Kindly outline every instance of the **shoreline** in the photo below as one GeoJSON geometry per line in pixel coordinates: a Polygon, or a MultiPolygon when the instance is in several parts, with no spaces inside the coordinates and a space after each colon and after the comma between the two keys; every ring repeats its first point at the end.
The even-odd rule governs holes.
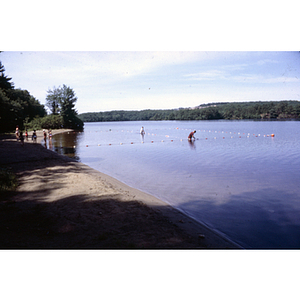
{"type": "MultiPolygon", "coordinates": [[[[32,143],[30,139],[23,146],[13,138],[0,139],[0,148],[1,152],[0,165],[10,169],[17,174],[19,185],[16,191],[1,196],[0,204],[2,208],[1,212],[0,249],[7,249],[242,249],[238,245],[202,224],[182,213],[156,197],[129,186],[116,179],[43,147],[40,142],[43,132],[38,131],[38,143],[32,143]]],[[[52,135],[72,130],[53,130],[52,135]]]]}

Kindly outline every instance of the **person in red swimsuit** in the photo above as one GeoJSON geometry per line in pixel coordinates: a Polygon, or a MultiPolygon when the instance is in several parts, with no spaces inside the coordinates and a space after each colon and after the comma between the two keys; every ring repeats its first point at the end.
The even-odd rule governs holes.
{"type": "Polygon", "coordinates": [[[195,140],[194,133],[196,133],[196,130],[195,130],[191,132],[188,137],[188,140],[192,140],[193,137],[195,140]]]}

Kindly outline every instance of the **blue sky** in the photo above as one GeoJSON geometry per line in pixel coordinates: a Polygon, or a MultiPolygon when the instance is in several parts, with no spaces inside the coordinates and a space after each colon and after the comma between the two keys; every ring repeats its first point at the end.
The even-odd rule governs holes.
{"type": "Polygon", "coordinates": [[[0,54],[0,59],[6,70],[5,75],[11,76],[16,88],[26,89],[44,105],[48,89],[65,84],[73,88],[78,98],[76,106],[79,113],[96,111],[158,109],[164,109],[184,107],[192,107],[205,103],[230,101],[245,101],[300,100],[300,53],[283,51],[190,51],[160,51],[156,52],[140,51],[5,51],[0,54]]]}

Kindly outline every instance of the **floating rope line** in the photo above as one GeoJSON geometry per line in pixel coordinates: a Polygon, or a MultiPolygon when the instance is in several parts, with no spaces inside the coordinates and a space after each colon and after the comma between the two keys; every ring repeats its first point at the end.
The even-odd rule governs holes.
{"type": "MultiPolygon", "coordinates": [[[[220,139],[224,140],[229,138],[228,135],[230,135],[230,139],[238,138],[238,139],[254,137],[275,137],[275,133],[269,134],[246,133],[241,133],[241,131],[232,131],[205,129],[196,129],[196,132],[208,134],[209,135],[205,137],[196,137],[196,140],[204,141],[213,139],[214,140],[220,139]],[[208,137],[212,134],[218,134],[218,136],[208,137]],[[219,134],[222,134],[220,138],[219,134]]],[[[145,133],[145,137],[154,137],[159,139],[164,138],[160,140],[154,140],[144,141],[138,142],[138,141],[114,143],[106,143],[94,145],[87,145],[84,147],[106,146],[127,145],[140,144],[159,143],[178,142],[178,141],[182,142],[187,140],[187,138],[183,138],[178,136],[171,137],[171,140],[169,135],[158,133],[154,133],[153,130],[145,133]]],[[[134,134],[140,134],[139,130],[115,130],[109,129],[107,130],[89,131],[89,133],[100,132],[110,133],[121,132],[127,134],[127,133],[134,134]]],[[[194,131],[195,129],[183,128],[175,127],[177,128],[168,128],[168,130],[184,131],[194,131]]],[[[167,129],[159,129],[160,130],[167,130],[167,129]]],[[[158,129],[153,129],[157,131],[158,129]]]]}
{"type": "MultiPolygon", "coordinates": [[[[173,138],[174,139],[158,140],[145,141],[137,142],[128,142],[112,143],[108,143],[87,145],[84,147],[95,147],[95,146],[99,147],[108,146],[127,145],[147,144],[160,143],[166,143],[170,142],[171,143],[176,142],[180,142],[187,141],[187,139],[173,138]]],[[[207,138],[209,137],[197,138],[195,140],[201,141],[212,140],[221,140],[228,139],[223,136],[221,137],[213,137],[207,138]]],[[[241,139],[243,138],[241,135],[236,135],[238,136],[230,136],[230,139],[232,139],[236,138],[241,139]]],[[[268,135],[263,135],[263,137],[275,137],[275,134],[270,134],[268,135]]],[[[259,135],[255,135],[255,137],[261,137],[260,133],[259,135]]],[[[244,138],[250,138],[250,135],[248,135],[244,138]]]]}

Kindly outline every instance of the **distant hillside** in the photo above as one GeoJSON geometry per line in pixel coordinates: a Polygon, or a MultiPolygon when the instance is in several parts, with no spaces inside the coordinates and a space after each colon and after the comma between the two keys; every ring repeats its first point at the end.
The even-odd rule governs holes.
{"type": "Polygon", "coordinates": [[[105,112],[93,112],[80,114],[79,117],[83,122],[94,122],[117,121],[159,120],[216,120],[220,119],[229,120],[256,119],[270,119],[274,120],[293,119],[300,120],[300,101],[267,101],[263,102],[259,101],[257,102],[237,102],[231,103],[227,102],[223,103],[216,103],[202,104],[196,107],[190,108],[184,108],[168,110],[154,110],[126,111],[122,110],[105,112]]]}

